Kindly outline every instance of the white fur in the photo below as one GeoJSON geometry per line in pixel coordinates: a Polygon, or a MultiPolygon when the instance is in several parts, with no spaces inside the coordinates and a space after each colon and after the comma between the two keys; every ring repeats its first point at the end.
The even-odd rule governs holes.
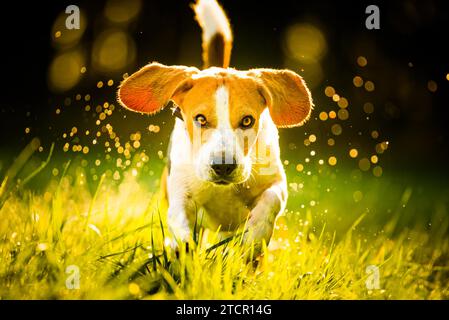
{"type": "Polygon", "coordinates": [[[216,99],[216,114],[218,121],[218,129],[230,129],[231,127],[230,123],[229,104],[229,93],[227,89],[223,84],[222,86],[221,86],[217,89],[215,97],[216,99]]]}
{"type": "Polygon", "coordinates": [[[204,40],[207,44],[216,33],[220,33],[224,35],[225,39],[228,41],[232,40],[232,33],[228,21],[224,12],[222,8],[218,4],[215,0],[199,0],[197,4],[194,7],[195,12],[199,23],[203,31],[203,42],[204,40]]]}

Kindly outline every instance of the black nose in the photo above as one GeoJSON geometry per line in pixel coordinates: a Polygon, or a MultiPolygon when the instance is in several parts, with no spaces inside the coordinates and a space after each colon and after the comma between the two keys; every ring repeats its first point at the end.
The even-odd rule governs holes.
{"type": "Polygon", "coordinates": [[[237,168],[237,165],[235,160],[233,160],[233,163],[222,163],[212,162],[211,167],[216,174],[223,177],[228,176],[237,168]]]}

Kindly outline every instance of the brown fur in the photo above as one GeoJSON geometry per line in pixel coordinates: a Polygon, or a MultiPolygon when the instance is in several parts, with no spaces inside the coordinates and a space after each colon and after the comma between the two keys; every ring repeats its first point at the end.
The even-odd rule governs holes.
{"type": "Polygon", "coordinates": [[[157,63],[153,63],[146,66],[123,81],[119,89],[119,101],[124,107],[139,112],[153,114],[160,110],[171,100],[178,104],[187,120],[187,125],[190,135],[192,131],[192,124],[190,120],[199,113],[205,115],[212,128],[216,122],[214,118],[214,94],[219,85],[224,84],[229,88],[231,104],[230,114],[232,115],[231,123],[236,126],[242,114],[250,114],[255,111],[258,116],[266,105],[275,124],[279,127],[291,127],[301,125],[310,115],[313,105],[310,93],[302,78],[291,70],[255,69],[248,71],[236,71],[232,69],[213,68],[221,72],[214,72],[200,71],[195,68],[180,66],[165,66],[157,63]],[[193,79],[191,75],[200,75],[200,77],[193,79]]]}
{"type": "Polygon", "coordinates": [[[152,114],[159,112],[170,100],[178,87],[193,74],[200,71],[195,68],[190,68],[183,66],[172,66],[168,67],[158,63],[151,63],[142,68],[126,79],[121,84],[118,93],[118,100],[122,106],[136,112],[152,114]]]}

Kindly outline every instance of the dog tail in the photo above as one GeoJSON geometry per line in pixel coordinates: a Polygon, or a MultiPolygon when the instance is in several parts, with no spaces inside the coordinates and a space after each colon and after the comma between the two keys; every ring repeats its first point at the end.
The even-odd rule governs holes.
{"type": "Polygon", "coordinates": [[[204,68],[212,67],[213,66],[226,68],[229,67],[233,40],[231,28],[227,17],[222,7],[218,4],[216,0],[199,0],[193,6],[196,15],[196,19],[203,31],[202,38],[203,60],[204,68]]]}

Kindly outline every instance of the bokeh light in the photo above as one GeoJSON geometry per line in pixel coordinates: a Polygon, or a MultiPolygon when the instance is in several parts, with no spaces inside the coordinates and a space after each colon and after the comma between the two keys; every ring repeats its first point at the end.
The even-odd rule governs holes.
{"type": "Polygon", "coordinates": [[[347,120],[349,118],[349,114],[348,110],[344,109],[340,109],[337,113],[339,119],[342,120],[347,120]]]}
{"type": "Polygon", "coordinates": [[[296,58],[298,60],[319,60],[326,54],[327,46],[325,38],[322,32],[314,25],[303,23],[299,23],[291,26],[287,29],[285,36],[285,47],[289,56],[296,58]]]}
{"type": "Polygon", "coordinates": [[[363,56],[359,56],[357,59],[357,63],[360,67],[364,67],[366,66],[368,62],[366,58],[363,56]]]}
{"type": "Polygon", "coordinates": [[[116,72],[121,70],[133,63],[136,57],[136,50],[134,40],[124,31],[117,29],[110,29],[102,32],[96,39],[93,48],[92,59],[94,67],[98,70],[105,73],[116,72]]]}
{"type": "Polygon", "coordinates": [[[358,155],[358,150],[354,148],[350,150],[349,153],[350,157],[352,158],[356,158],[358,155]]]}
{"type": "Polygon", "coordinates": [[[323,112],[320,112],[319,116],[320,120],[325,121],[328,119],[328,114],[326,112],[322,111],[323,112]]]}
{"type": "Polygon", "coordinates": [[[316,26],[306,23],[296,23],[287,28],[283,40],[283,46],[286,57],[286,66],[294,70],[299,70],[300,74],[306,78],[309,87],[313,88],[320,84],[323,78],[323,72],[320,60],[327,54],[327,43],[323,32],[316,26]]]}
{"type": "Polygon", "coordinates": [[[370,92],[373,91],[374,91],[375,87],[374,83],[371,81],[366,81],[365,84],[365,89],[370,92]]]}
{"type": "Polygon", "coordinates": [[[381,177],[383,172],[382,167],[378,166],[377,166],[373,168],[373,175],[376,177],[381,177]]]}
{"type": "Polygon", "coordinates": [[[429,82],[428,80],[427,86],[429,91],[432,92],[436,92],[438,88],[438,86],[436,82],[432,80],[430,80],[429,82]]]}
{"type": "Polygon", "coordinates": [[[63,53],[55,57],[51,63],[49,68],[48,77],[48,81],[50,89],[55,92],[63,92],[73,88],[76,84],[77,85],[81,77],[81,67],[84,65],[85,61],[84,55],[82,54],[81,50],[72,50],[63,53]]]}
{"type": "Polygon", "coordinates": [[[363,198],[363,193],[359,190],[355,191],[353,194],[353,198],[355,202],[360,202],[363,198]]]}
{"type": "Polygon", "coordinates": [[[340,124],[334,124],[331,128],[332,133],[337,136],[342,134],[343,129],[342,128],[340,124]]]}
{"type": "Polygon", "coordinates": [[[366,158],[363,158],[359,160],[359,168],[363,171],[367,171],[369,170],[371,165],[370,161],[366,158]]]}
{"type": "Polygon", "coordinates": [[[354,86],[359,87],[363,86],[363,80],[360,76],[356,76],[353,78],[353,82],[354,86]]]}
{"type": "Polygon", "coordinates": [[[328,97],[332,97],[335,93],[335,89],[331,86],[327,86],[325,89],[325,95],[328,97]]]}
{"type": "Polygon", "coordinates": [[[127,23],[131,21],[136,18],[140,11],[142,6],[141,0],[129,0],[125,1],[117,0],[110,0],[105,4],[104,15],[110,22],[122,24],[127,23]]]}
{"type": "Polygon", "coordinates": [[[363,109],[365,113],[370,114],[374,112],[374,105],[372,104],[373,103],[367,102],[363,105],[363,109]]]}

